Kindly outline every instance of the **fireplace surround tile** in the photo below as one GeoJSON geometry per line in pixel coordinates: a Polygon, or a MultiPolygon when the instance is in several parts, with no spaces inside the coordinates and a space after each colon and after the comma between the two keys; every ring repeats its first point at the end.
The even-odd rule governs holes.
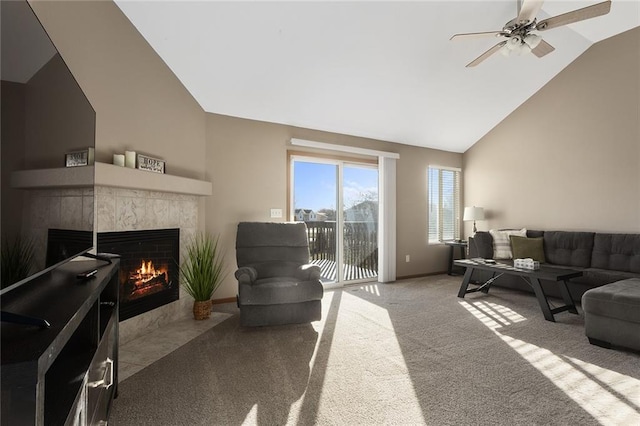
{"type": "Polygon", "coordinates": [[[187,250],[188,245],[191,243],[197,232],[195,228],[181,228],[180,241],[180,258],[181,260],[186,258],[187,250]]]}
{"type": "Polygon", "coordinates": [[[176,224],[181,227],[194,228],[197,226],[198,216],[197,218],[198,213],[197,202],[194,200],[175,200],[178,202],[174,202],[169,205],[169,221],[176,224]]]}
{"type": "Polygon", "coordinates": [[[104,186],[96,186],[95,191],[96,189],[96,194],[100,195],[104,195],[115,196],[117,191],[117,188],[104,186]]]}
{"type": "Polygon", "coordinates": [[[168,213],[168,223],[172,224],[174,226],[180,227],[181,223],[180,211],[180,207],[175,203],[172,202],[169,206],[168,213]]]}
{"type": "MultiPolygon", "coordinates": [[[[47,237],[49,229],[63,228],[73,230],[85,230],[92,229],[94,210],[93,188],[56,188],[54,189],[38,189],[30,191],[26,194],[28,203],[25,207],[25,218],[28,223],[28,229],[30,229],[30,237],[36,245],[47,246],[47,237]]],[[[34,260],[39,269],[46,265],[45,251],[39,251],[34,260]]]]}
{"type": "MultiPolygon", "coordinates": [[[[187,194],[181,194],[153,191],[124,189],[99,185],[95,187],[96,201],[96,232],[108,232],[153,229],[180,228],[180,262],[184,259],[187,245],[196,233],[198,229],[198,196],[187,194]]],[[[192,317],[192,299],[180,288],[179,300],[121,322],[120,327],[120,338],[122,342],[130,341],[140,335],[177,320],[186,319],[192,317]]]]}
{"type": "Polygon", "coordinates": [[[149,198],[150,196],[150,191],[133,189],[128,189],[118,188],[116,191],[116,195],[119,197],[143,198],[149,198]]]}
{"type": "Polygon", "coordinates": [[[115,219],[116,203],[114,194],[102,193],[98,193],[96,197],[97,211],[97,232],[105,232],[115,230],[115,219]]]}
{"type": "Polygon", "coordinates": [[[143,223],[146,213],[146,200],[141,198],[125,197],[118,197],[116,200],[116,229],[120,231],[144,229],[144,223],[143,223]]]}
{"type": "Polygon", "coordinates": [[[93,229],[94,219],[94,201],[93,196],[86,195],[83,196],[82,207],[83,214],[82,215],[82,229],[93,229]]]}
{"type": "Polygon", "coordinates": [[[54,196],[50,197],[46,197],[45,199],[47,203],[48,218],[47,222],[49,227],[55,227],[60,224],[61,216],[61,198],[58,196],[54,196]]]}
{"type": "Polygon", "coordinates": [[[145,228],[156,228],[168,223],[169,207],[169,201],[162,199],[153,198],[146,200],[146,207],[145,228]]]}
{"type": "Polygon", "coordinates": [[[79,223],[82,223],[77,219],[83,217],[83,202],[81,194],[77,196],[67,196],[61,197],[60,206],[60,223],[63,228],[68,229],[76,229],[79,223]]]}

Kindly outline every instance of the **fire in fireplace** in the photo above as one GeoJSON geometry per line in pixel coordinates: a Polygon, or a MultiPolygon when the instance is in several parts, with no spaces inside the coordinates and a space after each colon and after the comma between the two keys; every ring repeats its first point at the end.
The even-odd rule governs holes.
{"type": "Polygon", "coordinates": [[[148,261],[142,260],[141,267],[130,273],[127,281],[125,294],[132,300],[164,290],[170,283],[168,276],[168,268],[166,265],[156,268],[151,260],[148,261]]]}
{"type": "Polygon", "coordinates": [[[120,278],[120,320],[125,320],[178,299],[179,295],[178,275],[179,239],[179,229],[165,229],[159,230],[134,231],[98,233],[98,252],[118,253],[121,257],[120,278]]]}

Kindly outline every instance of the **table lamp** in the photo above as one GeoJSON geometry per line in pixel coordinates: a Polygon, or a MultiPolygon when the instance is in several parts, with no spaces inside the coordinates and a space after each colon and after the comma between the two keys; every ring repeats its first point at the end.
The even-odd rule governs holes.
{"type": "Polygon", "coordinates": [[[476,224],[476,220],[485,220],[484,210],[482,207],[478,207],[472,206],[474,207],[465,207],[463,215],[463,221],[473,221],[473,233],[475,234],[477,231],[476,224]]]}

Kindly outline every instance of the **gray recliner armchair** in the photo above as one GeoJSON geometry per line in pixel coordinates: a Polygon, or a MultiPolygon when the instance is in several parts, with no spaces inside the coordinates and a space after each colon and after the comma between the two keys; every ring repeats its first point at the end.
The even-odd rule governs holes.
{"type": "Polygon", "coordinates": [[[309,246],[305,223],[278,223],[242,222],[238,224],[236,243],[236,256],[238,268],[234,275],[238,281],[238,302],[241,324],[245,326],[255,326],[310,322],[321,319],[321,301],[323,294],[323,287],[320,280],[320,266],[309,264],[309,246]]]}

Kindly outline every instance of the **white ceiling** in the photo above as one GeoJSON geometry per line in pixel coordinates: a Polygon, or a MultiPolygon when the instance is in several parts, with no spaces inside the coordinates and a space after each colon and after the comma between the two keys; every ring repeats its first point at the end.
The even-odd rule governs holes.
{"type": "MultiPolygon", "coordinates": [[[[516,1],[465,1],[380,2],[366,1],[297,2],[135,1],[116,0],[117,4],[173,71],[204,109],[209,112],[459,152],[465,151],[595,42],[640,25],[639,1],[614,0],[609,15],[540,33],[556,50],[542,59],[531,55],[516,57],[493,56],[475,68],[465,68],[466,64],[498,42],[494,38],[459,41],[448,40],[453,33],[499,30],[516,15],[516,1]]],[[[547,1],[538,15],[538,20],[600,2],[596,1],[547,1]]]]}

